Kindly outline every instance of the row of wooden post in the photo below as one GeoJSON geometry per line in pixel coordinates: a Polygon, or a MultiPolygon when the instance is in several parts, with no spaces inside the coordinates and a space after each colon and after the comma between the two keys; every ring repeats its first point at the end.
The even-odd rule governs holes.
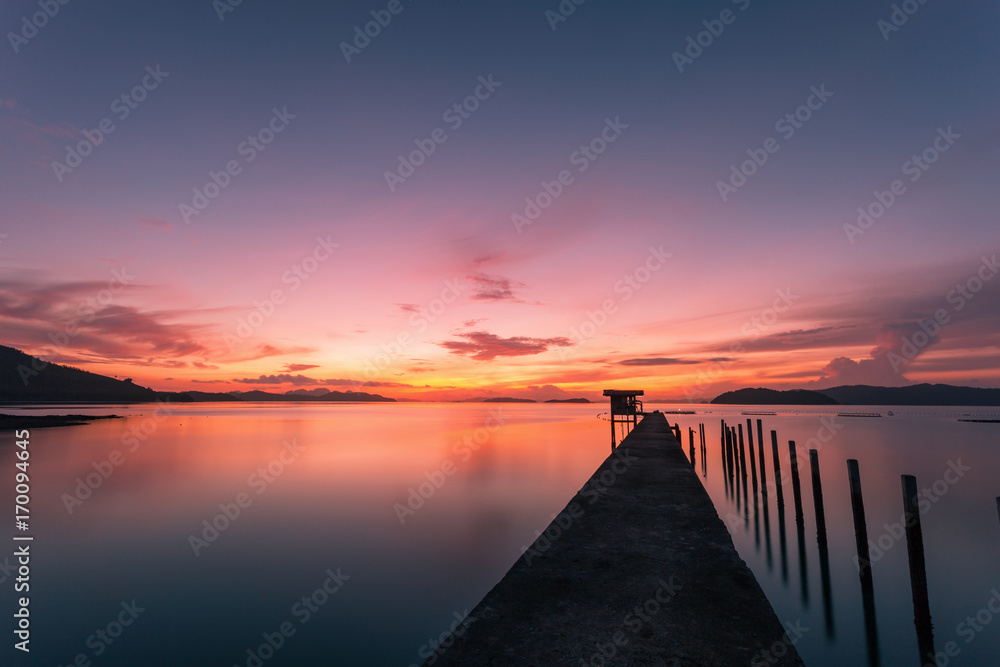
{"type": "MultiPolygon", "coordinates": [[[[921,659],[935,655],[916,477],[903,474],[901,478],[906,536],[914,617],[921,659]]],[[[858,460],[848,459],[847,465],[862,594],[869,662],[873,665],[879,665],[879,654],[871,559],[858,460]]],[[[740,487],[742,482],[743,504],[747,504],[747,459],[742,424],[732,428],[722,419],[720,443],[726,493],[736,501],[738,512],[740,508],[740,487]]],[[[824,598],[827,614],[828,633],[832,633],[832,610],[830,590],[828,543],[818,451],[810,448],[809,456],[824,598]]],[[[764,502],[765,528],[768,524],[767,511],[768,487],[764,453],[762,420],[757,420],[757,451],[760,456],[755,456],[751,419],[747,419],[747,435],[755,508],[757,501],[759,461],[760,487],[764,502]]],[[[804,552],[801,533],[803,529],[803,507],[795,441],[789,441],[789,456],[796,521],[799,533],[800,561],[804,601],[808,599],[804,552]]],[[[770,431],[777,506],[781,523],[783,575],[787,578],[785,558],[783,488],[776,430],[770,431]]],[[[702,462],[705,469],[705,425],[700,423],[702,462]]],[[[694,466],[694,432],[689,433],[691,461],[694,466]]],[[[996,497],[997,511],[1000,519],[1000,497],[996,497]]],[[[768,555],[770,564],[770,539],[768,531],[768,555]]]]}
{"type": "MultiPolygon", "coordinates": [[[[698,423],[699,445],[699,449],[702,465],[702,471],[703,477],[707,476],[706,443],[704,424],[698,423]]],[[[695,452],[694,433],[694,429],[689,427],[689,457],[692,467],[696,467],[696,462],[697,458],[695,452]]]]}

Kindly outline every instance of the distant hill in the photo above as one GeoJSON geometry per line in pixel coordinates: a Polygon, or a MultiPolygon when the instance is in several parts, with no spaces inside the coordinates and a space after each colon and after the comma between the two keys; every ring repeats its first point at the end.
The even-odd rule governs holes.
{"type": "Polygon", "coordinates": [[[552,399],[544,401],[546,403],[575,403],[588,404],[592,402],[589,399],[583,398],[572,398],[570,399],[552,399]]]}
{"type": "Polygon", "coordinates": [[[0,402],[80,402],[127,403],[155,401],[158,395],[155,391],[135,384],[130,380],[119,380],[61,365],[47,363],[37,358],[10,347],[0,346],[0,402]]]}
{"type": "Polygon", "coordinates": [[[537,403],[537,401],[532,399],[517,398],[505,397],[500,397],[496,398],[490,398],[482,399],[482,402],[491,403],[537,403]]]}
{"type": "Polygon", "coordinates": [[[823,394],[845,405],[910,405],[933,406],[1000,406],[1000,389],[992,388],[979,388],[927,383],[901,387],[879,387],[863,385],[843,386],[819,390],[823,394]]]}
{"type": "Polygon", "coordinates": [[[882,387],[863,385],[841,386],[814,391],[804,390],[780,391],[762,388],[747,388],[725,393],[710,401],[714,404],[777,405],[885,405],[912,406],[1000,406],[1000,389],[965,387],[940,384],[920,384],[901,387],[882,387]]]}
{"type": "Polygon", "coordinates": [[[182,392],[158,392],[159,398],[166,401],[175,402],[238,402],[243,400],[238,393],[223,393],[192,391],[186,391],[182,392]]]}
{"type": "Polygon", "coordinates": [[[177,402],[263,401],[356,402],[394,402],[394,399],[363,392],[326,392],[321,395],[311,394],[273,394],[261,391],[217,393],[195,391],[177,392],[159,392],[134,384],[130,379],[119,380],[61,365],[51,364],[13,348],[0,345],[0,403],[140,403],[166,400],[177,402]]]}
{"type": "Polygon", "coordinates": [[[712,400],[712,404],[776,405],[834,405],[838,404],[837,400],[821,393],[807,390],[793,390],[781,391],[763,388],[746,388],[724,393],[712,400]]]}
{"type": "Polygon", "coordinates": [[[362,392],[352,392],[326,391],[320,395],[291,393],[275,394],[258,390],[243,392],[213,393],[192,391],[180,392],[160,393],[161,397],[177,402],[238,402],[242,401],[261,402],[395,402],[396,399],[384,397],[379,395],[362,392]]]}
{"type": "Polygon", "coordinates": [[[335,402],[339,401],[362,402],[394,402],[397,400],[393,398],[384,397],[380,395],[363,392],[349,392],[332,391],[327,394],[315,398],[314,400],[320,402],[335,402]]]}
{"type": "Polygon", "coordinates": [[[299,395],[304,395],[321,396],[326,394],[330,392],[330,390],[325,388],[315,388],[309,390],[300,388],[294,390],[286,391],[285,394],[288,395],[294,394],[299,395]]]}

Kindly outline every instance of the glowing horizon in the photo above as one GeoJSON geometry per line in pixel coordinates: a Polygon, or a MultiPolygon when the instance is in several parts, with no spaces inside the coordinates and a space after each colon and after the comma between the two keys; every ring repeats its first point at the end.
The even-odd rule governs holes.
{"type": "MultiPolygon", "coordinates": [[[[960,14],[928,5],[905,26],[885,37],[869,4],[770,9],[742,0],[730,6],[736,18],[695,57],[674,57],[719,11],[697,8],[583,6],[554,26],[534,4],[446,9],[409,6],[363,48],[342,49],[371,6],[310,7],[308,20],[288,8],[244,5],[218,17],[210,5],[124,9],[114,22],[69,5],[31,38],[0,55],[9,77],[0,87],[0,138],[4,175],[0,188],[0,342],[44,358],[162,390],[361,390],[399,398],[450,400],[480,396],[595,398],[606,386],[641,386],[648,396],[691,401],[745,386],[811,388],[850,384],[899,385],[921,382],[1000,387],[995,207],[995,90],[983,90],[994,41],[989,7],[960,14]],[[928,54],[938,31],[961,33],[977,56],[928,54]]],[[[17,27],[31,4],[15,3],[0,18],[17,27]]]]}

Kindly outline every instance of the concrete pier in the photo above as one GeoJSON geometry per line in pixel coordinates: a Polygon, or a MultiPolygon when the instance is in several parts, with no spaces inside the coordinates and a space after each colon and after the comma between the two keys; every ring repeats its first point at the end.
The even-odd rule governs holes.
{"type": "Polygon", "coordinates": [[[424,664],[493,666],[508,665],[802,665],[791,640],[798,640],[794,624],[782,626],[749,568],[738,556],[726,528],[663,415],[656,412],[646,416],[605,461],[560,514],[471,613],[467,625],[443,644],[451,646],[424,664]]]}

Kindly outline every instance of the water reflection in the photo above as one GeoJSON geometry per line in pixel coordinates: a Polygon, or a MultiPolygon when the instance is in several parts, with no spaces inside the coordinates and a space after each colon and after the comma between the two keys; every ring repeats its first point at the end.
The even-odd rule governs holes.
{"type": "MultiPolygon", "coordinates": [[[[745,530],[730,531],[741,555],[752,568],[781,620],[801,619],[805,626],[823,630],[805,635],[797,647],[807,664],[821,667],[848,664],[914,664],[914,651],[924,655],[934,646],[929,621],[931,611],[939,628],[951,628],[981,609],[983,593],[995,587],[995,560],[998,554],[995,470],[1000,468],[1000,451],[995,447],[1000,427],[962,425],[945,408],[893,409],[893,419],[838,419],[834,409],[811,409],[761,420],[756,451],[760,453],[765,425],[772,427],[770,460],[766,450],[755,459],[761,471],[760,495],[747,504],[743,493],[725,495],[726,475],[705,480],[708,490],[719,503],[738,503],[745,530]],[[912,472],[929,488],[952,463],[970,466],[973,472],[952,486],[922,516],[928,606],[921,613],[920,586],[911,587],[908,549],[904,544],[898,482],[901,473],[912,472]],[[867,530],[852,538],[853,494],[845,461],[851,457],[866,464],[867,517],[858,517],[867,530]],[[790,486],[795,503],[797,574],[791,577],[783,490],[790,486]],[[791,444],[787,453],[776,444],[778,435],[816,450],[816,464],[810,451],[810,473],[802,475],[791,444]],[[860,545],[873,544],[874,565],[861,567],[860,545]],[[822,424],[835,424],[835,438],[816,439],[822,424]],[[776,555],[769,548],[773,518],[777,535],[776,555]],[[958,571],[943,565],[958,558],[964,566],[958,571]],[[749,531],[745,517],[754,512],[754,531],[749,531]],[[822,604],[810,604],[818,587],[822,604]],[[917,593],[914,606],[899,603],[917,593]],[[763,549],[757,527],[763,524],[763,549]],[[815,543],[805,535],[815,529],[815,543]]],[[[1000,633],[979,633],[971,644],[960,643],[962,654],[953,664],[992,665],[1000,651],[1000,633]]],[[[729,428],[734,462],[731,492],[740,482],[749,495],[753,481],[743,481],[739,459],[739,429],[729,428]]],[[[736,424],[740,409],[711,406],[710,411],[736,424]]],[[[728,474],[722,445],[719,457],[709,456],[709,467],[717,459],[728,474]]]]}
{"type": "MultiPolygon", "coordinates": [[[[128,414],[128,418],[83,426],[32,430],[32,511],[39,550],[33,562],[32,622],[43,642],[32,643],[31,664],[72,664],[81,653],[95,665],[244,665],[267,634],[291,620],[296,631],[267,664],[403,665],[422,661],[417,650],[448,627],[456,611],[470,610],[507,570],[539,530],[544,529],[607,456],[607,423],[594,417],[592,406],[406,405],[179,405],[130,452],[121,438],[148,417],[151,407],[63,408],[62,412],[128,414]],[[146,611],[98,658],[86,640],[133,599],[146,611]],[[338,570],[351,578],[301,625],[291,608],[338,570]],[[125,458],[71,514],[62,499],[116,450],[125,458]],[[284,441],[297,443],[302,452],[278,465],[284,441]],[[195,556],[188,538],[211,539],[195,556]],[[250,499],[235,514],[239,493],[250,499]]],[[[20,665],[10,645],[0,648],[0,665],[20,665]]],[[[12,609],[9,587],[2,587],[0,605],[12,609]]],[[[11,451],[4,441],[0,454],[6,460],[11,451]]]]}

